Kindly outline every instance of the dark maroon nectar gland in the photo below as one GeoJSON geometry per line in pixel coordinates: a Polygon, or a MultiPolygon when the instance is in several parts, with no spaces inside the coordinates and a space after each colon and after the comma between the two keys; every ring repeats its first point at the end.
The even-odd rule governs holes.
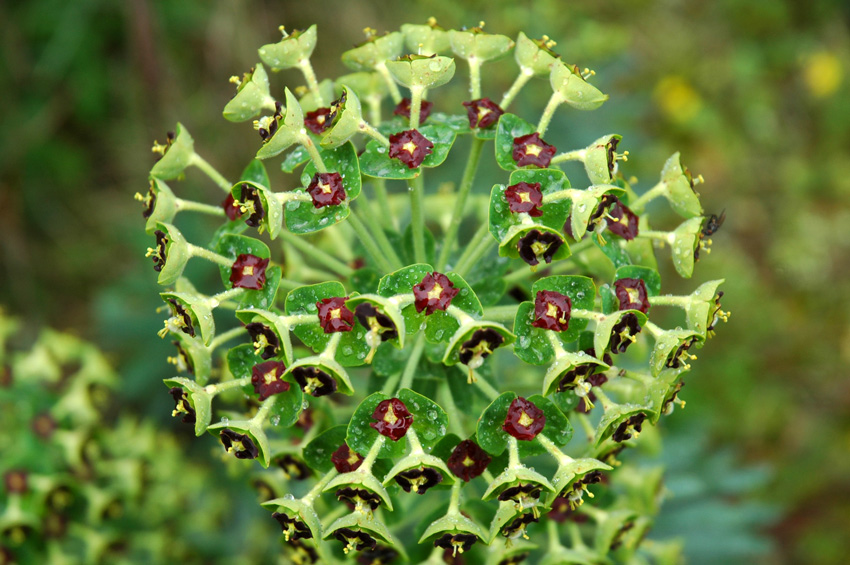
{"type": "Polygon", "coordinates": [[[397,159],[412,169],[420,166],[424,160],[433,150],[433,143],[426,138],[416,130],[409,130],[394,134],[389,136],[390,145],[389,152],[389,157],[397,159]]]}
{"type": "Polygon", "coordinates": [[[255,459],[259,455],[259,451],[253,440],[246,434],[241,434],[229,429],[223,429],[220,433],[220,439],[227,453],[232,453],[237,459],[255,459]]]}
{"type": "Polygon", "coordinates": [[[316,173],[308,187],[307,191],[311,196],[313,204],[317,210],[326,206],[338,205],[346,200],[346,193],[344,189],[341,175],[336,172],[331,173],[316,173]]]}
{"type": "Polygon", "coordinates": [[[443,481],[442,473],[431,467],[422,466],[417,468],[410,469],[396,475],[395,480],[404,491],[410,493],[410,492],[421,495],[431,488],[439,484],[443,481]]]}
{"type": "Polygon", "coordinates": [[[263,288],[266,282],[266,269],[270,260],[261,258],[251,254],[240,254],[232,265],[230,279],[233,288],[241,288],[253,290],[259,290],[263,288]]]}
{"type": "Polygon", "coordinates": [[[304,125],[312,132],[317,135],[325,132],[328,128],[330,124],[329,116],[331,112],[330,108],[320,108],[312,112],[308,112],[305,114],[304,125]]]}
{"type": "Polygon", "coordinates": [[[448,469],[459,478],[467,482],[481,475],[487,468],[491,461],[491,457],[480,447],[473,441],[468,439],[460,442],[452,452],[447,462],[448,469]]]}
{"type": "Polygon", "coordinates": [[[636,342],[636,335],[642,330],[638,318],[634,313],[630,312],[623,316],[621,320],[612,328],[609,347],[612,354],[625,353],[628,348],[631,344],[636,342]]]}
{"type": "Polygon", "coordinates": [[[447,276],[441,273],[433,272],[424,276],[422,281],[411,288],[414,295],[414,304],[418,313],[425,311],[426,315],[431,315],[437,310],[445,311],[450,305],[453,298],[459,293],[459,289],[455,288],[453,284],[447,276]]]}
{"type": "Polygon", "coordinates": [[[244,223],[251,227],[259,227],[262,221],[265,217],[265,211],[257,189],[247,184],[242,184],[241,188],[239,201],[240,211],[244,214],[249,214],[244,223]]]}
{"type": "Polygon", "coordinates": [[[638,217],[631,210],[615,198],[615,201],[607,215],[607,227],[609,231],[628,241],[633,240],[639,234],[638,217]]]}
{"type": "Polygon", "coordinates": [[[637,310],[647,314],[650,307],[647,290],[645,283],[642,279],[628,278],[622,278],[614,282],[615,294],[619,302],[619,310],[637,310]]]}
{"type": "Polygon", "coordinates": [[[508,203],[510,211],[514,213],[526,213],[532,217],[538,217],[542,216],[543,212],[539,207],[541,206],[543,197],[540,183],[532,183],[520,182],[510,186],[505,190],[505,198],[508,203]]]}
{"type": "Polygon", "coordinates": [[[387,437],[393,441],[397,441],[403,437],[406,433],[413,421],[413,416],[408,410],[402,401],[396,398],[392,398],[383,401],[378,404],[373,413],[372,418],[377,421],[370,423],[370,426],[383,436],[387,437]]]}
{"type": "Polygon", "coordinates": [[[269,359],[276,356],[280,350],[280,341],[276,333],[270,328],[261,323],[254,322],[244,326],[250,335],[255,355],[260,355],[262,359],[269,359]]]}
{"type": "Polygon", "coordinates": [[[281,526],[284,537],[287,542],[303,539],[309,539],[313,537],[311,530],[304,522],[280,512],[275,512],[271,515],[281,526]]]}
{"type": "MultiPolygon", "coordinates": [[[[409,98],[403,98],[394,109],[393,114],[396,115],[401,116],[408,120],[410,119],[411,101],[409,98]]],[[[430,115],[433,107],[433,103],[429,101],[423,100],[421,102],[419,123],[423,124],[430,115]]]]}
{"type": "Polygon", "coordinates": [[[537,292],[535,299],[534,319],[532,322],[532,326],[537,328],[560,332],[568,330],[571,311],[571,301],[569,297],[554,291],[543,290],[537,292]]]}
{"type": "Polygon", "coordinates": [[[345,332],[353,330],[354,320],[354,313],[344,306],[348,297],[334,297],[332,298],[326,298],[316,303],[320,323],[325,333],[345,332]]]}
{"type": "Polygon", "coordinates": [[[155,230],[156,245],[156,248],[147,248],[146,256],[152,257],[155,272],[160,272],[165,265],[167,260],[167,245],[169,241],[165,233],[160,230],[155,230]]]}
{"type": "Polygon", "coordinates": [[[544,428],[546,422],[546,418],[544,412],[531,402],[521,397],[517,397],[511,404],[509,408],[504,422],[502,428],[505,432],[517,439],[523,441],[529,441],[535,438],[544,428]]]}
{"type": "Polygon", "coordinates": [[[468,382],[471,383],[475,382],[474,370],[482,366],[484,359],[504,343],[504,337],[492,328],[483,328],[475,330],[469,340],[462,343],[458,353],[460,362],[467,365],[469,369],[468,382]]]}
{"type": "Polygon", "coordinates": [[[221,205],[226,215],[230,221],[234,221],[239,219],[242,215],[242,211],[240,206],[231,194],[229,194],[222,203],[221,205]]]}
{"type": "Polygon", "coordinates": [[[338,387],[337,382],[332,376],[316,367],[301,366],[293,369],[292,372],[293,377],[305,393],[315,397],[325,396],[336,392],[338,387]]]}
{"type": "Polygon", "coordinates": [[[517,249],[521,259],[529,265],[533,267],[539,264],[541,259],[548,264],[552,262],[555,254],[564,242],[557,235],[547,232],[542,232],[535,229],[530,231],[517,242],[517,249]]]}
{"type": "Polygon", "coordinates": [[[350,450],[347,444],[343,443],[331,456],[331,460],[337,472],[342,473],[352,472],[358,469],[362,463],[364,459],[359,453],[350,450]]]}
{"type": "Polygon", "coordinates": [[[263,401],[273,395],[288,391],[291,384],[281,379],[286,370],[284,362],[274,361],[268,361],[263,363],[255,365],[252,370],[251,382],[255,392],[259,395],[259,400],[263,401]]]}
{"type": "Polygon", "coordinates": [[[534,133],[514,138],[512,156],[518,167],[522,167],[531,165],[542,168],[547,168],[556,152],[555,146],[549,144],[541,139],[539,133],[535,132],[534,133]]]}
{"type": "Polygon", "coordinates": [[[488,98],[482,98],[480,99],[463,102],[463,106],[467,108],[467,115],[471,129],[488,129],[495,125],[504,112],[499,106],[488,98]]]}

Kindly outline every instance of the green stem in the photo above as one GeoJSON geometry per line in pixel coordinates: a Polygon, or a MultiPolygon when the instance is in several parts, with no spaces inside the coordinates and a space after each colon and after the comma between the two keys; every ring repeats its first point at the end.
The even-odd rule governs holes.
{"type": "Polygon", "coordinates": [[[465,273],[465,271],[471,263],[471,257],[482,243],[484,241],[490,236],[488,223],[484,222],[480,226],[469,242],[458,260],[454,269],[453,270],[457,272],[462,269],[465,273]]]}
{"type": "Polygon", "coordinates": [[[484,143],[484,139],[473,138],[470,150],[455,202],[454,208],[448,229],[444,237],[443,245],[437,263],[437,270],[441,271],[445,266],[456,239],[468,197],[470,193],[479,164],[484,143]]]}
{"type": "Polygon", "coordinates": [[[496,399],[500,394],[498,390],[482,377],[473,370],[473,382],[485,395],[491,401],[496,399]]]}
{"type": "Polygon", "coordinates": [[[356,214],[352,213],[348,217],[348,222],[355,231],[369,254],[380,270],[387,272],[393,271],[392,267],[381,251],[375,240],[365,226],[360,220],[356,214]]]}
{"type": "Polygon", "coordinates": [[[691,301],[691,296],[686,296],[665,295],[661,296],[650,296],[649,299],[651,305],[653,306],[657,305],[674,306],[685,308],[688,306],[691,301]]]}
{"type": "Polygon", "coordinates": [[[389,91],[394,103],[397,105],[402,99],[402,97],[397,84],[391,76],[384,62],[381,62],[376,65],[375,69],[384,79],[387,84],[389,91]]]}
{"type": "Polygon", "coordinates": [[[389,205],[388,195],[386,187],[386,179],[380,178],[374,179],[372,184],[381,214],[381,223],[393,229],[397,229],[396,220],[389,205]]]}
{"type": "Polygon", "coordinates": [[[558,92],[553,92],[553,93],[549,100],[538,125],[536,130],[542,138],[543,137],[554,114],[559,105],[563,102],[563,99],[558,92]]]}
{"type": "Polygon", "coordinates": [[[411,449],[409,455],[414,455],[421,454],[425,453],[414,429],[410,427],[405,435],[410,445],[411,449]]]}
{"type": "Polygon", "coordinates": [[[632,202],[630,204],[630,208],[637,214],[641,214],[648,203],[659,196],[663,195],[667,187],[665,182],[661,181],[645,193],[632,202]]]}
{"type": "Polygon", "coordinates": [[[231,188],[233,185],[211,165],[198,154],[193,152],[189,162],[189,164],[198,167],[203,172],[221,188],[227,193],[230,193],[231,188]]]}
{"type": "Polygon", "coordinates": [[[215,336],[210,343],[208,347],[209,351],[214,351],[217,347],[234,338],[245,334],[245,330],[244,326],[237,326],[215,336]]]}
{"type": "Polygon", "coordinates": [[[421,103],[424,90],[421,86],[410,87],[411,95],[409,129],[415,129],[419,127],[421,106],[421,103]]]}
{"type": "Polygon", "coordinates": [[[319,263],[335,273],[343,277],[348,277],[355,271],[343,262],[318,247],[307,242],[303,238],[285,230],[281,230],[280,235],[281,239],[292,245],[306,255],[314,259],[319,263]]]}
{"type": "Polygon", "coordinates": [[[295,281],[288,279],[282,278],[280,282],[280,287],[287,290],[292,290],[300,287],[305,285],[300,282],[295,281]]]}
{"type": "Polygon", "coordinates": [[[600,322],[606,318],[605,314],[598,312],[590,310],[580,309],[572,309],[570,315],[575,318],[600,322]]]}
{"type": "Polygon", "coordinates": [[[508,107],[524,86],[532,77],[534,73],[530,68],[522,67],[521,71],[508,91],[504,94],[499,106],[503,110],[507,110],[508,107]]]}
{"type": "Polygon", "coordinates": [[[445,309],[446,313],[454,318],[462,326],[473,324],[475,321],[475,319],[467,313],[458,307],[454,305],[450,305],[445,309]]]}
{"type": "Polygon", "coordinates": [[[304,58],[299,60],[298,64],[319,107],[324,107],[325,105],[313,67],[309,58],[304,58]]]}
{"type": "Polygon", "coordinates": [[[451,490],[449,509],[448,507],[447,515],[458,514],[460,513],[460,498],[463,481],[459,480],[455,480],[455,482],[452,487],[452,492],[451,490]]]}
{"type": "Polygon", "coordinates": [[[575,160],[584,162],[587,153],[587,149],[579,149],[559,154],[552,158],[549,164],[554,164],[562,162],[575,160]]]}
{"type": "Polygon", "coordinates": [[[375,238],[379,247],[388,261],[391,265],[393,270],[399,269],[404,265],[397,254],[395,249],[387,237],[380,223],[374,215],[374,212],[370,204],[365,199],[361,199],[356,206],[351,208],[351,214],[363,212],[365,215],[367,224],[375,238]]]}
{"type": "Polygon", "coordinates": [[[411,223],[413,235],[414,251],[414,256],[417,263],[426,263],[425,238],[424,233],[425,227],[423,207],[424,190],[423,179],[423,174],[421,171],[418,175],[409,181],[411,204],[411,223]]]}
{"type": "Polygon", "coordinates": [[[226,290],[209,297],[207,300],[210,308],[215,308],[223,302],[239,296],[244,293],[246,289],[237,287],[226,290]]]}
{"type": "MultiPolygon", "coordinates": [[[[454,271],[464,277],[470,269],[477,264],[482,257],[486,254],[490,247],[496,243],[494,239],[490,238],[489,231],[477,240],[474,246],[470,244],[472,250],[463,263],[459,263],[454,271]]],[[[483,223],[482,227],[487,227],[487,225],[483,223]]]]}
{"type": "Polygon", "coordinates": [[[199,202],[177,198],[175,201],[176,210],[181,211],[193,211],[218,216],[224,216],[225,212],[221,206],[211,205],[199,202]]]}
{"type": "Polygon", "coordinates": [[[331,469],[328,473],[327,472],[314,487],[305,495],[299,500],[308,506],[312,506],[314,500],[319,496],[320,496],[324,488],[332,479],[336,477],[338,473],[335,469],[331,469]]]}
{"type": "Polygon", "coordinates": [[[517,440],[515,437],[508,435],[508,446],[509,460],[508,469],[517,469],[523,466],[520,460],[517,440]]]}
{"type": "Polygon", "coordinates": [[[559,526],[555,520],[547,520],[547,529],[549,544],[549,554],[552,554],[564,548],[560,541],[559,530],[558,532],[559,526]]]}
{"type": "Polygon", "coordinates": [[[485,308],[483,318],[492,321],[506,322],[515,320],[516,315],[518,308],[518,303],[513,305],[506,305],[489,307],[485,308]]]}
{"type": "Polygon", "coordinates": [[[327,171],[321,156],[318,150],[312,140],[308,135],[298,135],[298,141],[307,151],[318,173],[326,173],[327,171]]]}
{"type": "Polygon", "coordinates": [[[380,143],[383,147],[389,147],[390,143],[387,137],[386,137],[368,123],[362,120],[358,126],[358,127],[361,132],[371,137],[380,143]]]}
{"type": "Polygon", "coordinates": [[[547,331],[547,336],[556,356],[556,359],[562,357],[565,352],[565,350],[560,340],[553,331],[547,331]]]}
{"type": "Polygon", "coordinates": [[[477,57],[471,56],[467,59],[470,69],[470,94],[472,100],[477,100],[481,98],[481,82],[480,71],[483,61],[479,61],[477,57]]]}
{"type": "Polygon", "coordinates": [[[420,333],[417,338],[406,364],[403,372],[399,386],[399,390],[406,388],[411,388],[414,376],[425,345],[424,334],[420,333]]]}
{"type": "Polygon", "coordinates": [[[226,267],[232,267],[234,261],[219,254],[202,247],[191,244],[188,244],[189,252],[191,256],[204,258],[210,261],[226,267]]]}
{"type": "Polygon", "coordinates": [[[248,385],[251,381],[251,377],[250,376],[242,378],[205,386],[203,391],[213,396],[215,396],[230,389],[239,388],[248,385]]]}
{"type": "Polygon", "coordinates": [[[653,338],[657,340],[660,335],[664,332],[664,330],[652,322],[647,320],[644,326],[648,331],[652,334],[653,338]]]}
{"type": "Polygon", "coordinates": [[[573,413],[574,418],[578,420],[579,424],[584,431],[588,440],[588,441],[592,441],[595,436],[595,430],[591,424],[588,418],[585,414],[578,412],[573,413]]]}
{"type": "Polygon", "coordinates": [[[331,337],[327,344],[325,348],[320,355],[320,357],[327,359],[333,360],[342,337],[342,332],[335,332],[331,337]]]}
{"type": "Polygon", "coordinates": [[[256,423],[262,425],[268,415],[268,414],[278,400],[278,395],[273,395],[265,400],[255,415],[251,418],[250,423],[252,425],[256,423]]]}
{"type": "Polygon", "coordinates": [[[642,238],[659,240],[660,241],[665,242],[671,245],[673,244],[675,237],[672,232],[668,232],[652,230],[642,230],[638,233],[637,237],[642,238]]]}
{"type": "Polygon", "coordinates": [[[449,428],[460,437],[467,437],[464,428],[460,412],[454,400],[451,389],[446,380],[443,380],[440,384],[440,391],[442,398],[441,404],[447,413],[449,420],[449,428]]]}
{"type": "Polygon", "coordinates": [[[379,434],[370,449],[357,472],[364,474],[371,474],[372,467],[377,458],[378,455],[386,440],[385,436],[379,434]]]}
{"type": "Polygon", "coordinates": [[[559,466],[564,466],[574,461],[572,458],[565,454],[544,434],[540,433],[537,437],[540,443],[554,459],[558,462],[559,466]]]}

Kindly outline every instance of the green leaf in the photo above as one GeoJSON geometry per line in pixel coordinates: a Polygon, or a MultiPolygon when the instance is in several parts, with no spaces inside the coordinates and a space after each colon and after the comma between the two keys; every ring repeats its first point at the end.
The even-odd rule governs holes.
{"type": "Polygon", "coordinates": [[[568,104],[574,108],[581,110],[595,110],[606,101],[609,97],[587,82],[579,73],[578,68],[574,65],[569,65],[559,61],[552,65],[550,76],[550,83],[553,90],[568,104]]]}
{"type": "Polygon", "coordinates": [[[398,398],[402,401],[413,416],[412,428],[416,431],[416,435],[424,447],[430,448],[445,435],[448,424],[448,417],[443,409],[436,403],[430,399],[409,389],[401,389],[398,394],[398,398]]]}
{"type": "MultiPolygon", "coordinates": [[[[426,121],[430,124],[440,125],[451,129],[458,134],[470,133],[469,122],[467,116],[461,115],[448,114],[440,112],[432,112],[426,121]]],[[[487,131],[495,132],[495,128],[487,131]]]]}
{"type": "Polygon", "coordinates": [[[455,62],[453,58],[441,56],[417,58],[413,56],[385,63],[387,69],[395,80],[400,84],[408,88],[419,88],[432,89],[448,83],[453,77],[455,73],[455,62]]]}
{"type": "Polygon", "coordinates": [[[508,435],[502,428],[509,408],[512,402],[517,398],[517,394],[513,392],[506,392],[499,396],[487,407],[479,418],[476,429],[476,434],[479,446],[491,455],[499,455],[506,449],[508,441],[508,435]]]}
{"type": "Polygon", "coordinates": [[[701,215],[687,220],[680,225],[673,233],[672,254],[672,258],[675,269],[683,278],[690,278],[693,273],[695,260],[694,253],[699,243],[699,237],[704,219],[701,215]]]}
{"type": "Polygon", "coordinates": [[[707,334],[708,327],[715,323],[715,312],[721,307],[714,301],[718,300],[717,295],[717,289],[724,281],[724,279],[705,282],[690,295],[690,300],[686,308],[686,319],[688,328],[700,334],[704,340],[707,334]]]}
{"type": "Polygon", "coordinates": [[[240,182],[251,182],[264,187],[270,190],[271,184],[267,171],[263,162],[256,159],[252,159],[242,173],[240,178],[240,182]]]}
{"type": "Polygon", "coordinates": [[[317,27],[315,24],[302,31],[297,30],[290,34],[285,35],[281,41],[277,43],[264,45],[258,51],[261,60],[275,71],[291,68],[297,66],[301,60],[309,59],[315,47],[317,39],[317,27]]]}
{"type": "Polygon", "coordinates": [[[332,453],[342,446],[346,439],[347,425],[339,425],[326,430],[314,438],[303,450],[303,456],[306,463],[310,468],[324,473],[331,471],[334,467],[331,459],[332,453]]]}
{"type": "Polygon", "coordinates": [[[286,173],[292,173],[301,165],[311,160],[308,151],[304,147],[299,145],[288,153],[281,164],[281,170],[286,173]]]}
{"type": "MultiPolygon", "coordinates": [[[[163,232],[166,238],[165,249],[164,265],[160,271],[157,280],[158,284],[164,286],[173,285],[182,274],[189,260],[192,256],[191,247],[182,234],[174,225],[160,222],[156,224],[157,229],[163,232]]],[[[158,245],[154,242],[154,248],[159,252],[158,245]]]]}
{"type": "Polygon", "coordinates": [[[691,218],[701,216],[703,212],[699,199],[692,185],[693,180],[685,167],[681,164],[680,153],[676,152],[666,161],[661,174],[661,182],[665,185],[664,195],[675,212],[685,218],[691,218]]]}
{"type": "MultiPolygon", "coordinates": [[[[371,417],[379,403],[390,398],[381,392],[376,392],[365,398],[356,409],[350,420],[347,431],[346,442],[351,449],[365,456],[381,435],[370,426],[375,420],[371,417]]],[[[396,459],[404,456],[406,441],[393,441],[387,438],[380,450],[378,457],[396,459]]]]}
{"type": "Polygon", "coordinates": [[[322,538],[322,530],[320,520],[314,508],[300,500],[290,496],[275,499],[261,503],[264,508],[274,509],[278,512],[285,514],[291,518],[296,518],[304,522],[309,529],[313,538],[318,540],[322,538]]]}
{"type": "Polygon", "coordinates": [[[483,307],[496,305],[505,294],[507,290],[507,284],[502,276],[487,276],[471,285],[471,286],[483,307]]]}
{"type": "Polygon", "coordinates": [[[534,302],[524,302],[519,305],[515,318],[513,330],[517,337],[517,345],[514,349],[514,353],[520,360],[533,365],[544,365],[550,363],[555,354],[549,336],[549,331],[531,326],[534,316],[534,302]]]}
{"type": "Polygon", "coordinates": [[[506,113],[501,116],[497,126],[495,140],[495,150],[496,160],[498,164],[502,169],[510,171],[518,169],[517,165],[513,158],[513,142],[515,138],[530,134],[536,131],[536,126],[511,113],[506,113]]]}
{"type": "Polygon", "coordinates": [[[296,97],[295,97],[288,88],[285,89],[286,105],[286,113],[283,120],[279,125],[277,130],[271,138],[266,141],[256,153],[256,158],[264,160],[276,156],[290,147],[299,140],[300,131],[304,128],[303,121],[303,112],[296,97]]]}
{"type": "Polygon", "coordinates": [[[273,427],[281,427],[288,428],[295,424],[298,420],[300,415],[303,410],[303,391],[293,379],[289,378],[290,386],[289,390],[277,394],[269,398],[277,398],[270,411],[269,420],[273,427]]]}
{"type": "Polygon", "coordinates": [[[194,155],[194,142],[192,137],[182,124],[178,122],[176,126],[176,134],[173,141],[162,157],[155,163],[150,172],[150,176],[162,180],[171,180],[179,177],[192,162],[194,155]]]}
{"type": "Polygon", "coordinates": [[[150,215],[146,220],[145,229],[146,233],[153,234],[156,229],[158,223],[163,223],[167,224],[171,223],[178,211],[176,197],[166,183],[158,179],[152,178],[148,195],[153,198],[153,208],[150,215]]]}
{"type": "MultiPolygon", "coordinates": [[[[316,209],[312,201],[292,200],[285,205],[285,214],[286,226],[289,231],[296,234],[306,234],[313,233],[332,226],[346,219],[351,212],[347,202],[337,205],[326,206],[316,209]]],[[[292,191],[301,194],[306,194],[306,189],[298,188],[292,191]]]]}
{"type": "Polygon", "coordinates": [[[614,281],[625,278],[633,278],[643,280],[646,286],[648,296],[659,296],[661,288],[661,279],[657,270],[651,268],[635,265],[629,265],[618,268],[615,274],[614,281]]]}
{"type": "Polygon", "coordinates": [[[270,103],[274,102],[270,97],[268,76],[262,64],[258,63],[253,69],[244,75],[237,88],[237,93],[226,105],[223,111],[224,118],[232,122],[240,122],[249,120],[259,114],[270,103]]]}
{"type": "Polygon", "coordinates": [[[594,351],[599,358],[608,348],[613,328],[626,314],[631,313],[635,315],[641,328],[645,325],[647,318],[646,314],[636,310],[622,310],[606,315],[597,325],[594,335],[594,351]]]}
{"type": "Polygon", "coordinates": [[[594,234],[591,237],[594,243],[605,255],[613,263],[614,267],[618,269],[622,267],[630,265],[631,261],[624,247],[625,241],[620,238],[615,236],[609,232],[602,234],[594,234]],[[599,240],[604,238],[604,244],[599,240]]]}
{"type": "Polygon", "coordinates": [[[253,367],[265,361],[262,358],[254,353],[254,349],[252,344],[242,344],[231,348],[227,353],[226,358],[227,365],[230,372],[234,379],[237,379],[251,376],[253,367]]]}
{"type": "Polygon", "coordinates": [[[534,75],[541,76],[549,76],[553,64],[558,61],[558,57],[547,48],[542,47],[535,41],[527,37],[521,30],[517,37],[514,55],[519,66],[524,69],[529,69],[534,75]]]}
{"type": "Polygon", "coordinates": [[[449,30],[449,37],[452,49],[457,56],[466,59],[474,58],[480,61],[487,61],[499,58],[507,53],[515,45],[511,38],[504,35],[484,33],[476,29],[468,31],[449,30]]]}

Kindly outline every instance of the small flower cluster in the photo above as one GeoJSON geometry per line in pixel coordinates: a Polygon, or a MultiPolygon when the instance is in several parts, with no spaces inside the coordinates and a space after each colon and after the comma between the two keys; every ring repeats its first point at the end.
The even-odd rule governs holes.
{"type": "Polygon", "coordinates": [[[260,61],[241,80],[223,115],[234,123],[256,119],[257,153],[236,181],[228,180],[194,152],[192,136],[180,125],[153,169],[143,215],[155,245],[149,250],[170,314],[160,335],[174,338],[178,376],[166,380],[178,416],[198,434],[213,433],[228,460],[256,460],[265,468],[257,482],[294,563],[330,562],[355,551],[359,563],[389,563],[411,558],[430,563],[484,562],[484,545],[496,564],[519,563],[533,555],[533,546],[520,541],[549,523],[550,554],[581,563],[636,559],[652,513],[616,490],[620,453],[676,404],[692,359],[728,314],[720,308],[719,280],[706,283],[689,296],[662,295],[655,249],[669,246],[675,271],[688,278],[723,218],[703,215],[693,178],[676,153],[664,165],[659,183],[639,196],[618,168],[629,152],[617,153],[622,136],[610,133],[581,148],[561,152],[548,128],[559,106],[594,111],[608,98],[588,81],[594,73],[560,60],[550,39],[512,38],[475,28],[447,31],[432,21],[381,35],[368,29],[366,41],[341,55],[351,74],[319,81],[310,63],[318,28],[283,33],[282,40],[259,48],[260,61]],[[167,184],[195,165],[227,194],[220,207],[176,199],[167,184]],[[536,125],[509,111],[512,102],[533,75],[548,78],[552,96],[536,125]],[[217,215],[223,221],[207,248],[188,243],[173,222],[181,209],[217,215]],[[501,98],[484,97],[481,68],[511,51],[520,72],[501,98]],[[463,145],[469,147],[466,168],[453,200],[423,182],[463,145]],[[207,296],[183,276],[185,264],[195,256],[218,266],[224,289],[207,296]],[[452,108],[434,94],[453,79],[460,59],[469,70],[470,99],[452,108]],[[644,208],[662,196],[685,221],[668,231],[653,229],[644,208]],[[308,85],[273,98],[266,69],[299,69],[308,85]],[[506,181],[488,188],[475,183],[480,158],[489,145],[506,181]],[[561,546],[560,525],[591,521],[598,525],[597,544],[587,547],[579,530],[571,532],[572,548],[561,546]],[[683,322],[675,329],[660,328],[648,316],[668,305],[683,310],[683,322]],[[276,160],[286,173],[299,172],[292,189],[273,188],[265,165],[276,160]],[[609,490],[618,501],[610,511],[583,504],[595,491],[609,490]],[[560,164],[580,160],[589,180],[568,179],[560,164]],[[459,236],[467,221],[478,226],[462,246],[459,236]],[[548,462],[528,468],[523,460],[545,454],[548,462]],[[293,497],[297,480],[311,484],[302,497],[293,497]],[[407,528],[411,512],[420,516],[412,539],[407,528]],[[236,319],[220,329],[226,310],[236,319]],[[430,500],[416,507],[408,496],[430,500]],[[517,389],[540,391],[520,398],[517,389]],[[477,214],[489,202],[487,218],[477,214]]]}

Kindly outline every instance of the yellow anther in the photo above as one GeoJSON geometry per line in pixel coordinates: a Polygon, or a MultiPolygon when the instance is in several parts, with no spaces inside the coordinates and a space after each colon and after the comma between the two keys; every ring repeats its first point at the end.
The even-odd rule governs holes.
{"type": "Polygon", "coordinates": [[[229,82],[236,85],[237,87],[241,85],[242,81],[242,80],[239,76],[235,75],[229,78],[229,82]]]}
{"type": "Polygon", "coordinates": [[[485,21],[481,20],[483,21],[479,21],[478,27],[482,29],[485,27],[485,21]]]}
{"type": "Polygon", "coordinates": [[[437,25],[437,21],[435,17],[432,16],[427,19],[427,25],[434,27],[437,25]]]}
{"type": "Polygon", "coordinates": [[[164,155],[168,148],[168,145],[164,145],[159,143],[158,141],[154,141],[154,143],[151,149],[153,153],[157,153],[163,155],[164,155]]]}
{"type": "Polygon", "coordinates": [[[285,27],[284,25],[280,25],[278,28],[283,37],[288,37],[289,34],[285,31],[285,27]]]}
{"type": "Polygon", "coordinates": [[[295,94],[299,97],[301,97],[305,95],[309,92],[309,88],[303,85],[302,85],[295,87],[295,94]]]}

